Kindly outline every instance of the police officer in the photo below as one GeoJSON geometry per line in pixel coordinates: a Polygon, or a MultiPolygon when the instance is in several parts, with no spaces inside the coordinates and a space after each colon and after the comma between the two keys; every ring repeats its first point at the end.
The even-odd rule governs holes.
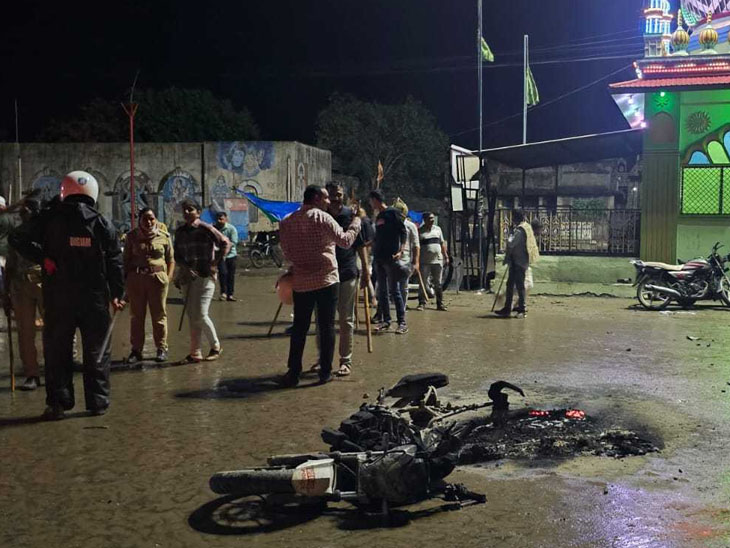
{"type": "Polygon", "coordinates": [[[123,295],[124,290],[122,256],[116,231],[112,224],[94,208],[99,190],[97,180],[87,172],[75,171],[68,174],[61,183],[60,198],[53,206],[45,209],[29,223],[11,234],[10,243],[21,255],[41,265],[43,269],[43,295],[45,311],[43,338],[45,361],[46,409],[41,418],[49,420],[64,419],[64,412],[73,408],[75,403],[73,381],[73,342],[75,330],[79,328],[82,336],[84,389],[86,409],[93,415],[103,415],[109,405],[110,348],[101,349],[110,323],[109,302],[116,311],[124,308],[123,295]]]}

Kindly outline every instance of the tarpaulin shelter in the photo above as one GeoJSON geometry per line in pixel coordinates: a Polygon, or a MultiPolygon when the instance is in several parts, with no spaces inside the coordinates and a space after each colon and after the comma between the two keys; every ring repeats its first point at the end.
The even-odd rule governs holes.
{"type": "Polygon", "coordinates": [[[236,189],[236,191],[246,197],[252,205],[256,207],[272,222],[280,222],[288,215],[298,210],[301,206],[301,202],[291,202],[268,200],[260,198],[250,193],[243,192],[236,189]]]}

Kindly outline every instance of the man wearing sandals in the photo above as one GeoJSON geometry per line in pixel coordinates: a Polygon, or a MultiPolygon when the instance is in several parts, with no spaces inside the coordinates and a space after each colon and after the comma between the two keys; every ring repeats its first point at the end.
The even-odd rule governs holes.
{"type": "Polygon", "coordinates": [[[360,231],[361,223],[359,216],[353,216],[351,223],[345,231],[327,211],[330,204],[328,190],[316,185],[310,185],[305,189],[302,207],[284,219],[280,225],[280,243],[285,256],[291,265],[294,311],[294,322],[291,337],[287,372],[278,383],[286,388],[298,385],[302,367],[302,358],[313,311],[316,307],[320,347],[320,364],[319,381],[323,384],[332,380],[332,363],[334,355],[335,333],[334,323],[339,293],[339,275],[335,252],[336,245],[346,248],[352,247],[360,231]]]}
{"type": "Polygon", "coordinates": [[[183,293],[190,326],[190,353],[182,363],[196,363],[204,360],[201,349],[201,334],[205,335],[211,347],[206,360],[215,360],[220,356],[221,347],[215,327],[208,313],[215,289],[216,266],[230,250],[231,242],[213,226],[200,220],[201,206],[188,198],[180,204],[185,222],[176,231],[174,246],[174,259],[177,266],[175,284],[183,293]]]}
{"type": "MultiPolygon", "coordinates": [[[[372,237],[368,237],[362,229],[353,245],[348,248],[337,246],[335,250],[340,281],[337,310],[339,325],[339,368],[336,373],[337,377],[350,375],[352,368],[353,340],[355,325],[355,311],[360,283],[360,272],[356,261],[359,255],[362,266],[363,286],[369,284],[369,266],[365,246],[372,237]]],[[[331,201],[328,211],[344,231],[351,225],[353,217],[357,216],[357,212],[351,208],[344,205],[344,189],[341,183],[333,181],[325,185],[331,201]]]]}

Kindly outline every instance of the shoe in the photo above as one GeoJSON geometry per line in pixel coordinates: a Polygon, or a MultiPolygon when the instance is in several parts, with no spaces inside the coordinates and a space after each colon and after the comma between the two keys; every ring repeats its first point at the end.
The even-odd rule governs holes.
{"type": "Polygon", "coordinates": [[[217,360],[220,356],[222,349],[220,348],[217,349],[211,348],[208,355],[205,359],[207,361],[213,361],[217,360]]]}
{"type": "Polygon", "coordinates": [[[226,299],[229,302],[236,302],[237,300],[236,298],[231,295],[228,295],[226,299]]]}
{"type": "Polygon", "coordinates": [[[35,376],[31,377],[27,377],[23,384],[19,388],[20,390],[27,391],[32,391],[37,389],[40,385],[40,378],[35,376]]]}
{"type": "Polygon", "coordinates": [[[42,420],[51,421],[61,420],[65,418],[65,413],[62,407],[57,405],[48,405],[42,414],[41,417],[42,420]]]}
{"type": "Polygon", "coordinates": [[[437,306],[437,310],[440,311],[447,311],[448,309],[448,307],[446,305],[442,304],[438,305],[437,306]]]}
{"type": "Polygon", "coordinates": [[[128,358],[127,359],[127,363],[131,365],[133,365],[143,360],[143,357],[141,352],[136,350],[132,350],[128,358]]]}
{"type": "Polygon", "coordinates": [[[330,373],[329,374],[322,376],[319,377],[319,380],[317,384],[321,385],[326,384],[333,381],[334,380],[334,376],[330,373]]]}
{"type": "Polygon", "coordinates": [[[221,294],[219,298],[219,301],[225,301],[227,299],[227,295],[225,294],[221,294]]]}
{"type": "Polygon", "coordinates": [[[525,318],[526,314],[526,310],[515,310],[516,314],[516,318],[521,318],[519,319],[525,318]]]}
{"type": "Polygon", "coordinates": [[[198,357],[200,356],[187,355],[184,359],[177,363],[182,364],[192,364],[199,363],[203,360],[202,356],[198,357]]]}
{"type": "Polygon", "coordinates": [[[102,416],[106,414],[107,410],[106,408],[98,408],[94,409],[89,409],[87,413],[91,416],[102,416]]]}
{"type": "Polygon", "coordinates": [[[425,309],[425,305],[421,304],[419,304],[416,308],[415,310],[418,311],[424,311],[425,309]]]}
{"type": "Polygon", "coordinates": [[[299,375],[292,373],[289,371],[278,379],[277,383],[280,387],[285,388],[291,388],[296,387],[299,383],[299,375]]]}
{"type": "Polygon", "coordinates": [[[391,331],[391,327],[390,323],[381,323],[374,328],[374,332],[377,333],[386,333],[391,331]]]}
{"type": "Polygon", "coordinates": [[[395,332],[397,334],[407,334],[409,330],[406,324],[400,324],[397,328],[395,332]]]}
{"type": "Polygon", "coordinates": [[[164,349],[161,348],[157,350],[155,361],[159,363],[166,362],[168,359],[168,352],[164,349]]]}
{"type": "Polygon", "coordinates": [[[351,375],[352,369],[352,365],[349,363],[341,363],[339,369],[334,373],[338,377],[343,377],[351,375]]]}
{"type": "Polygon", "coordinates": [[[290,335],[292,334],[293,330],[293,324],[285,329],[285,334],[290,335]]]}
{"type": "Polygon", "coordinates": [[[371,322],[373,324],[379,324],[383,323],[383,321],[382,316],[380,316],[376,315],[372,317],[371,322]]]}
{"type": "Polygon", "coordinates": [[[501,317],[509,317],[511,313],[511,311],[507,309],[503,308],[502,309],[495,311],[494,314],[501,317]]]}

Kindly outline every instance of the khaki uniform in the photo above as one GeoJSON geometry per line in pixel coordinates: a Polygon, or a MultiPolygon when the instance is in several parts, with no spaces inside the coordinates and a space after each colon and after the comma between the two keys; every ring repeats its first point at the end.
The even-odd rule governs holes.
{"type": "Polygon", "coordinates": [[[169,282],[167,271],[168,266],[172,261],[172,247],[169,234],[161,229],[151,238],[146,238],[138,227],[127,234],[124,251],[124,265],[127,293],[130,305],[130,316],[131,324],[130,339],[132,350],[142,352],[144,344],[144,331],[147,306],[149,306],[153,329],[153,338],[157,349],[167,350],[167,323],[166,304],[169,282]]]}
{"type": "Polygon", "coordinates": [[[10,285],[10,298],[14,311],[18,334],[18,344],[25,377],[40,377],[39,370],[38,353],[35,342],[36,334],[36,314],[43,317],[43,306],[41,266],[24,259],[11,247],[7,258],[6,271],[10,285]]]}

